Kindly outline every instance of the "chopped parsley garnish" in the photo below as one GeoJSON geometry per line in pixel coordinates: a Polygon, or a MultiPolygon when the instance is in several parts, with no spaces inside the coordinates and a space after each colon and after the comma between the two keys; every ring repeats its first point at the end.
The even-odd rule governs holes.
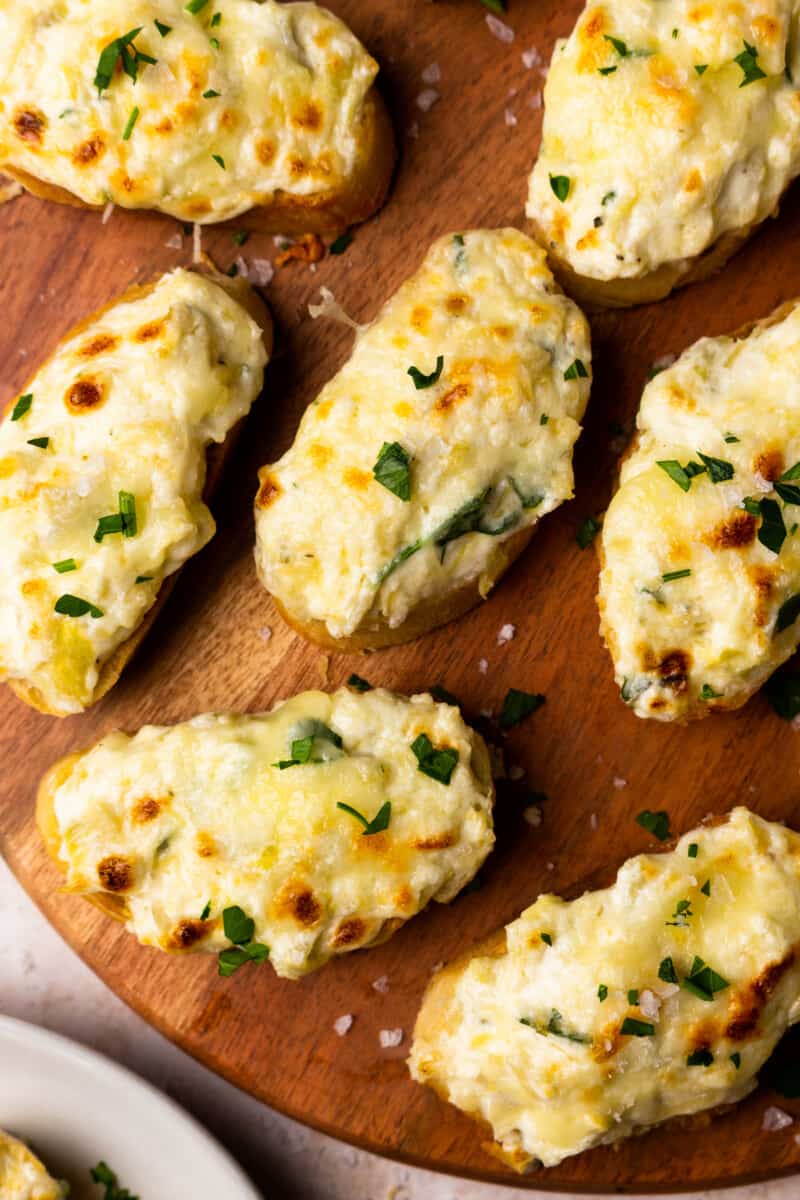
{"type": "Polygon", "coordinates": [[[218,91],[213,89],[207,89],[203,94],[203,98],[208,99],[214,98],[218,98],[222,94],[218,91]]]}
{"type": "Polygon", "coordinates": [[[200,917],[200,921],[206,921],[210,915],[211,911],[211,901],[209,900],[204,907],[200,917]]]}
{"type": "Polygon", "coordinates": [[[505,0],[480,0],[484,7],[496,14],[502,14],[506,12],[505,0]]]}
{"type": "Polygon", "coordinates": [[[604,1002],[608,995],[608,987],[604,984],[600,984],[597,991],[598,998],[600,1002],[604,1002]]]}
{"type": "Polygon", "coordinates": [[[117,1176],[105,1162],[101,1160],[89,1173],[93,1182],[100,1184],[105,1188],[102,1200],[140,1200],[126,1188],[119,1185],[117,1176]]]}
{"type": "Polygon", "coordinates": [[[588,372],[586,367],[582,360],[576,358],[568,368],[564,372],[564,380],[573,380],[579,378],[588,378],[588,372]]]}
{"type": "Polygon", "coordinates": [[[96,543],[101,543],[106,535],[119,533],[128,538],[136,536],[138,529],[135,498],[132,494],[125,491],[120,491],[118,495],[119,512],[99,518],[97,527],[93,536],[96,543]]]}
{"type": "Polygon", "coordinates": [[[212,159],[216,162],[221,169],[225,170],[226,166],[224,158],[220,155],[215,153],[211,155],[212,159]]]}
{"type": "Polygon", "coordinates": [[[638,989],[630,989],[627,994],[628,1004],[634,1006],[638,1006],[639,1002],[639,993],[638,989]]]}
{"type": "Polygon", "coordinates": [[[569,177],[563,176],[556,176],[549,174],[549,180],[552,191],[560,202],[565,202],[568,197],[571,187],[571,181],[569,177]]]}
{"type": "Polygon", "coordinates": [[[54,570],[59,574],[68,573],[77,569],[77,564],[75,558],[69,558],[52,564],[54,570]]]}
{"type": "Polygon", "coordinates": [[[602,76],[607,76],[617,71],[617,65],[605,67],[597,69],[602,76]]]}
{"type": "Polygon", "coordinates": [[[616,199],[616,193],[613,189],[604,195],[601,201],[602,206],[605,206],[613,200],[616,199]]]}
{"type": "Polygon", "coordinates": [[[800,504],[800,487],[794,481],[800,480],[800,463],[798,463],[782,474],[779,479],[774,485],[775,490],[780,497],[787,504],[800,504]]]}
{"type": "Polygon", "coordinates": [[[547,1026],[547,1032],[556,1036],[564,1038],[568,1040],[582,1044],[588,1044],[592,1039],[579,1034],[565,1030],[562,1024],[563,1019],[561,1013],[553,1008],[547,1026]]]}
{"type": "Polygon", "coordinates": [[[669,824],[669,815],[665,810],[655,812],[644,810],[635,817],[637,823],[648,832],[652,834],[660,841],[667,841],[671,835],[669,824]]]}
{"type": "Polygon", "coordinates": [[[349,814],[364,826],[362,836],[369,836],[386,830],[389,825],[391,814],[391,801],[386,801],[372,820],[369,820],[354,808],[343,802],[337,802],[337,807],[349,814]]]}
{"type": "Polygon", "coordinates": [[[173,27],[166,24],[156,19],[154,23],[161,37],[164,38],[171,32],[173,27]]]}
{"type": "Polygon", "coordinates": [[[540,415],[540,420],[539,422],[540,426],[544,426],[548,424],[549,420],[549,416],[544,413],[540,415]]]}
{"type": "Polygon", "coordinates": [[[743,40],[744,50],[732,60],[742,69],[744,76],[738,87],[744,87],[760,79],[766,78],[766,74],[757,63],[758,53],[755,47],[743,40]]]}
{"type": "Polygon", "coordinates": [[[223,977],[228,977],[248,962],[263,963],[269,956],[270,951],[268,946],[252,941],[255,930],[255,924],[252,918],[248,917],[239,906],[230,906],[222,911],[224,935],[233,943],[232,947],[220,952],[218,958],[218,974],[223,977]]]}
{"type": "Polygon", "coordinates": [[[11,416],[11,421],[17,421],[23,417],[31,408],[33,397],[32,392],[19,397],[13,409],[11,416]]]}
{"type": "Polygon", "coordinates": [[[134,106],[129,116],[122,135],[122,140],[127,141],[129,140],[140,114],[140,110],[138,106],[134,106]]]}
{"type": "Polygon", "coordinates": [[[761,499],[760,504],[761,525],[758,531],[758,540],[767,548],[778,555],[787,536],[787,532],[782,513],[777,501],[770,499],[761,499]]]}
{"type": "Polygon", "coordinates": [[[414,383],[415,389],[420,390],[426,389],[430,387],[438,381],[442,373],[445,358],[441,355],[437,355],[435,370],[429,374],[422,373],[415,365],[408,368],[407,373],[412,379],[414,383]]]}
{"type": "Polygon", "coordinates": [[[699,846],[698,843],[691,843],[688,848],[687,854],[689,858],[696,858],[698,853],[699,846]]]}
{"type": "Polygon", "coordinates": [[[225,272],[229,277],[234,278],[238,276],[239,270],[238,266],[236,262],[233,262],[225,272]]]}
{"type": "Polygon", "coordinates": [[[418,770],[433,779],[448,786],[459,759],[458,751],[450,747],[435,748],[426,733],[420,733],[411,745],[411,749],[418,762],[418,770]]]}
{"type": "Polygon", "coordinates": [[[335,255],[341,255],[349,247],[353,240],[353,236],[350,232],[346,231],[334,240],[329,247],[329,253],[335,255]]]}
{"type": "Polygon", "coordinates": [[[698,75],[698,76],[702,76],[707,70],[708,64],[695,65],[694,69],[698,75]]]}
{"type": "Polygon", "coordinates": [[[780,608],[777,617],[774,631],[776,635],[782,632],[794,624],[800,614],[800,593],[797,593],[785,601],[780,608]]]}
{"type": "Polygon", "coordinates": [[[702,686],[700,693],[700,697],[701,701],[707,702],[716,698],[720,698],[722,694],[715,691],[712,686],[705,682],[702,686]]]}
{"type": "Polygon", "coordinates": [[[152,581],[154,577],[149,575],[138,575],[134,582],[136,586],[143,583],[152,581]]]}
{"type": "Polygon", "coordinates": [[[430,695],[437,701],[443,703],[459,708],[461,707],[460,702],[456,696],[445,688],[439,683],[428,689],[430,695]]]}
{"type": "Polygon", "coordinates": [[[373,468],[373,475],[376,481],[403,501],[409,501],[411,492],[410,467],[411,457],[405,449],[397,442],[388,443],[384,442],[373,468]]]}
{"type": "Polygon", "coordinates": [[[630,55],[630,52],[625,42],[619,39],[609,35],[603,35],[605,40],[610,43],[621,57],[626,57],[630,55]]]}
{"type": "Polygon", "coordinates": [[[686,1062],[686,1066],[698,1066],[709,1067],[714,1062],[713,1054],[706,1048],[701,1048],[688,1055],[686,1062]]]}
{"type": "Polygon", "coordinates": [[[674,984],[678,984],[678,979],[672,958],[668,956],[661,961],[658,970],[658,976],[662,981],[674,984]]]}
{"type": "Polygon", "coordinates": [[[729,985],[728,981],[716,972],[698,956],[695,956],[689,975],[680,981],[680,986],[704,1001],[709,1002],[713,1001],[715,993],[726,989],[729,985]]]}
{"type": "Polygon", "coordinates": [[[39,448],[44,449],[48,448],[50,439],[47,435],[43,437],[38,437],[28,440],[27,444],[39,448]]]}
{"type": "Polygon", "coordinates": [[[250,236],[249,231],[243,230],[233,231],[231,236],[234,243],[238,246],[243,246],[248,240],[250,236]]]}
{"type": "Polygon", "coordinates": [[[680,899],[676,904],[671,920],[666,922],[666,925],[680,927],[682,928],[687,927],[689,919],[694,915],[691,908],[691,901],[688,899],[680,899]]]}
{"type": "Polygon", "coordinates": [[[209,43],[214,50],[219,50],[220,44],[216,37],[209,38],[209,43]]]}
{"type": "Polygon", "coordinates": [[[546,698],[543,694],[532,694],[511,687],[505,695],[499,721],[501,728],[507,729],[517,725],[544,705],[546,698]]]}
{"type": "Polygon", "coordinates": [[[137,27],[106,45],[100,55],[93,84],[100,94],[109,87],[119,61],[121,61],[124,72],[133,82],[137,81],[140,64],[156,64],[156,59],[138,50],[133,44],[134,40],[141,32],[143,27],[137,27]]]}
{"type": "Polygon", "coordinates": [[[650,681],[643,677],[639,679],[630,679],[626,677],[623,681],[620,690],[622,700],[628,704],[632,703],[650,687],[650,681]]]}
{"type": "Polygon", "coordinates": [[[360,693],[363,693],[372,689],[372,685],[356,673],[352,673],[347,680],[347,685],[360,693]]]}
{"type": "Polygon", "coordinates": [[[800,713],[800,674],[792,673],[785,673],[771,677],[765,686],[766,695],[773,709],[781,718],[787,721],[793,721],[800,713]]]}
{"type": "Polygon", "coordinates": [[[551,933],[545,932],[541,932],[540,937],[542,942],[549,946],[552,946],[553,942],[551,933]]]}
{"type": "Polygon", "coordinates": [[[739,443],[740,439],[736,436],[730,433],[724,436],[724,442],[728,444],[739,443]]]}
{"type": "Polygon", "coordinates": [[[98,619],[104,615],[102,610],[83,598],[68,594],[63,594],[56,602],[53,610],[61,615],[78,618],[89,614],[94,619],[98,619]]]}
{"type": "Polygon", "coordinates": [[[659,460],[656,465],[662,469],[684,492],[688,492],[691,485],[691,478],[677,460],[659,460]]]}
{"type": "Polygon", "coordinates": [[[645,1037],[654,1036],[655,1032],[655,1027],[652,1023],[641,1021],[637,1019],[629,1017],[625,1017],[620,1028],[620,1033],[626,1036],[645,1037]]]}
{"type": "Polygon", "coordinates": [[[200,12],[207,4],[209,0],[190,0],[185,6],[186,11],[194,15],[200,12]]]}
{"type": "Polygon", "coordinates": [[[731,463],[704,454],[698,450],[698,457],[700,458],[707,470],[712,483],[716,484],[733,478],[734,474],[734,468],[731,463]]]}
{"type": "Polygon", "coordinates": [[[662,582],[669,582],[692,576],[692,570],[688,568],[662,574],[662,582]]]}
{"type": "Polygon", "coordinates": [[[741,1056],[739,1052],[735,1052],[729,1056],[732,1063],[737,1070],[740,1068],[741,1062],[741,1056]]]}
{"type": "Polygon", "coordinates": [[[293,739],[291,743],[291,758],[287,760],[281,760],[273,764],[282,770],[298,765],[328,761],[324,757],[312,758],[315,739],[331,743],[337,749],[342,749],[342,740],[341,736],[318,719],[310,719],[302,723],[302,736],[293,739]]]}
{"type": "Polygon", "coordinates": [[[711,882],[709,878],[701,888],[701,892],[709,898],[711,894],[711,882]]]}
{"type": "Polygon", "coordinates": [[[215,12],[212,17],[210,21],[210,27],[215,27],[219,26],[222,20],[222,16],[221,12],[215,12]]]}
{"type": "Polygon", "coordinates": [[[601,528],[601,523],[589,515],[581,524],[578,528],[576,534],[576,541],[580,549],[584,550],[591,544],[601,528]]]}

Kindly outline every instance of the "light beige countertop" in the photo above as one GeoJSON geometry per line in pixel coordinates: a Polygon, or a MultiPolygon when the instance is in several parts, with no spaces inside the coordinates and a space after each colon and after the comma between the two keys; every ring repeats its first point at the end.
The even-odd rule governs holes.
{"type": "MultiPolygon", "coordinates": [[[[0,1012],[49,1028],[90,1045],[151,1080],[199,1118],[240,1161],[268,1200],[534,1200],[543,1193],[475,1184],[407,1168],[354,1149],[308,1129],[276,1113],[221,1080],[165,1040],[122,1003],[88,969],[49,926],[0,859],[0,1012]]],[[[799,1178],[709,1194],[728,1200],[799,1200],[799,1178]]],[[[775,1136],[794,1136],[791,1129],[775,1136]]]]}

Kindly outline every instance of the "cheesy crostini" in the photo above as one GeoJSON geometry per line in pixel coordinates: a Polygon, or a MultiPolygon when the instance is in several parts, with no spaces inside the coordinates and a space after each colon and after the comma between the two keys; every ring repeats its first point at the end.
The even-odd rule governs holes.
{"type": "MultiPolygon", "coordinates": [[[[208,444],[222,442],[248,411],[261,386],[271,322],[266,310],[241,281],[226,281],[225,288],[197,274],[180,269],[112,304],[71,333],[7,409],[0,431],[0,674],[24,700],[42,711],[61,716],[82,711],[112,686],[152,619],[165,580],[212,537],[215,525],[203,499],[208,444]]],[[[211,485],[222,464],[221,452],[209,458],[211,485]]]]}
{"type": "Polygon", "coordinates": [[[738,807],[722,822],[681,837],[674,852],[634,857],[622,866],[613,885],[569,902],[544,894],[503,931],[433,977],[417,1021],[410,1065],[413,1077],[491,1128],[494,1143],[490,1150],[520,1172],[538,1161],[548,1167],[596,1145],[611,1143],[666,1120],[736,1103],[755,1087],[757,1074],[784,1031],[800,1017],[800,836],[738,807]]]}
{"type": "Polygon", "coordinates": [[[421,694],[408,700],[380,689],[362,693],[343,688],[336,693],[306,692],[261,715],[204,715],[170,728],[146,727],[132,737],[114,732],[86,753],[68,756],[49,771],[39,791],[38,822],[51,853],[65,873],[67,889],[90,897],[126,924],[142,943],[170,951],[222,951],[231,950],[230,910],[250,924],[248,940],[282,977],[295,978],[314,970],[333,956],[382,941],[432,900],[447,902],[473,877],[493,845],[492,812],[494,793],[487,749],[481,738],[465,725],[457,709],[421,694]]]}
{"type": "Polygon", "coordinates": [[[278,463],[262,468],[256,503],[256,562],[260,578],[287,620],[305,636],[335,648],[373,648],[410,639],[463,613],[484,597],[527,543],[538,520],[573,495],[572,453],[591,387],[589,330],[583,315],[555,284],[542,249],[515,229],[460,233],[435,242],[417,273],[404,283],[370,325],[359,329],[351,357],[308,408],[292,446],[278,463]]]}
{"type": "Polygon", "coordinates": [[[527,212],[570,293],[588,303],[615,306],[660,299],[673,288],[714,273],[765,218],[775,213],[783,192],[800,169],[800,5],[794,0],[720,0],[704,5],[685,0],[660,0],[656,3],[607,0],[588,4],[569,38],[556,43],[545,89],[545,110],[541,151],[531,177],[527,212]]]}
{"type": "Polygon", "coordinates": [[[314,3],[278,3],[274,0],[104,0],[16,0],[0,10],[0,168],[42,197],[74,204],[160,210],[188,222],[209,223],[236,217],[252,209],[256,227],[273,232],[334,231],[367,217],[384,201],[394,160],[393,133],[374,83],[378,66],[342,21],[314,3]]]}
{"type": "Polygon", "coordinates": [[[742,705],[796,648],[800,639],[800,396],[800,307],[794,302],[738,336],[702,339],[645,387],[632,446],[621,466],[619,487],[607,511],[599,546],[602,565],[599,594],[602,633],[611,654],[622,697],[638,716],[683,721],[742,705]]]}
{"type": "Polygon", "coordinates": [[[44,1166],[34,1154],[19,1140],[0,1130],[0,1195],[5,1200],[66,1200],[69,1190],[68,1186],[52,1179],[44,1166]]]}

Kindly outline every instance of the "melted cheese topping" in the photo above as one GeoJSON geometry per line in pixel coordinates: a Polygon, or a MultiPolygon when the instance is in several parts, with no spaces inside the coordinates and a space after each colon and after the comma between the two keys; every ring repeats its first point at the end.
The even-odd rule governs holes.
{"type": "Polygon", "coordinates": [[[545,112],[541,153],[531,176],[528,209],[552,249],[580,274],[602,280],[643,276],[665,264],[699,256],[724,233],[754,225],[773,213],[784,189],[800,170],[800,97],[792,80],[800,80],[800,5],[794,0],[717,0],[705,4],[690,0],[660,0],[656,3],[609,0],[588,4],[569,39],[556,45],[545,89],[545,112]],[[766,75],[744,86],[746,68],[733,60],[746,51],[745,42],[757,53],[750,75],[758,68],[766,75]],[[570,191],[563,202],[556,197],[550,178],[567,178],[570,191]]]}
{"type": "Polygon", "coordinates": [[[13,421],[13,402],[0,426],[0,543],[4,564],[0,577],[0,675],[36,687],[50,709],[62,715],[80,711],[91,702],[101,666],[141,623],[163,581],[211,538],[215,524],[202,499],[207,443],[222,442],[230,429],[249,409],[260,388],[265,355],[258,324],[219,285],[181,269],[161,279],[148,294],[113,306],[64,342],[28,385],[30,408],[13,421]],[[119,512],[119,491],[134,495],[136,512],[136,536],[113,533],[94,541],[99,519],[119,512]],[[62,616],[53,607],[64,593],[86,600],[102,615],[62,616]],[[60,574],[53,565],[73,559],[77,568],[60,574]],[[29,442],[48,437],[46,448],[29,442]]]}
{"type": "Polygon", "coordinates": [[[287,701],[265,716],[204,715],[172,728],[146,727],[133,737],[114,732],[77,761],[55,795],[54,805],[69,889],[90,895],[104,889],[124,898],[130,912],[128,927],[142,943],[166,948],[217,951],[227,946],[220,913],[236,904],[255,920],[255,940],[268,944],[276,973],[294,978],[314,969],[336,954],[362,946],[414,915],[432,899],[447,902],[471,879],[491,848],[493,790],[486,746],[463,722],[457,709],[420,695],[408,700],[379,689],[360,695],[343,689],[332,695],[310,691],[287,701]],[[456,749],[459,761],[448,785],[421,773],[410,744],[423,732],[436,747],[456,749]],[[276,763],[292,758],[292,742],[311,733],[316,720],[341,737],[341,750],[323,738],[314,739],[313,761],[280,769],[276,763]],[[386,831],[365,835],[360,821],[336,806],[341,800],[371,821],[388,800],[392,807],[386,831]],[[210,918],[199,920],[208,902],[210,918]]]}
{"type": "Polygon", "coordinates": [[[341,21],[313,3],[278,4],[273,0],[214,0],[192,15],[181,0],[17,0],[0,8],[0,161],[74,194],[88,204],[160,209],[185,221],[208,222],[231,218],[284,192],[300,198],[341,188],[352,172],[359,152],[364,99],[377,73],[377,65],[341,21]],[[103,48],[139,28],[132,48],[158,61],[139,61],[136,82],[118,67],[108,87],[99,94],[94,79],[103,48]],[[139,113],[128,139],[124,138],[134,108],[139,113]],[[162,38],[155,22],[170,29],[162,38]]]}
{"type": "Polygon", "coordinates": [[[645,388],[637,423],[639,440],[621,468],[619,488],[609,507],[602,532],[604,563],[599,587],[603,629],[623,696],[638,715],[668,720],[702,715],[715,705],[732,708],[742,703],[798,646],[800,627],[780,608],[800,590],[800,508],[775,492],[775,481],[800,461],[800,306],[778,323],[757,329],[744,340],[703,338],[645,388]],[[729,464],[733,477],[714,484],[708,472],[694,476],[684,492],[657,462],[701,463],[698,451],[729,464]],[[742,508],[745,498],[778,513],[787,534],[778,553],[763,543],[765,519],[742,508]],[[680,571],[692,574],[665,581],[663,577],[680,571]]]}
{"type": "MultiPolygon", "coordinates": [[[[614,885],[570,902],[545,894],[506,929],[507,951],[502,957],[475,957],[458,977],[447,1024],[434,1040],[415,1039],[410,1062],[414,1078],[443,1088],[452,1103],[490,1123],[504,1156],[519,1167],[536,1158],[548,1166],[601,1143],[609,1143],[664,1120],[738,1101],[755,1086],[757,1073],[787,1027],[800,1017],[800,836],[738,807],[723,824],[685,835],[672,853],[637,856],[621,867],[614,885]],[[708,1000],[683,985],[687,977],[697,978],[697,956],[717,974],[708,1000]],[[640,1035],[621,1032],[626,1018],[640,1024],[640,1035]],[[677,905],[688,899],[690,908],[676,918],[677,905]],[[697,857],[687,855],[690,843],[698,844],[697,857]]],[[[708,994],[708,976],[700,976],[700,990],[708,994]]]]}
{"type": "Polygon", "coordinates": [[[24,1144],[0,1130],[0,1194],[4,1200],[61,1200],[68,1195],[68,1189],[52,1179],[42,1164],[24,1144]]]}
{"type": "Polygon", "coordinates": [[[416,275],[406,281],[373,322],[358,333],[351,358],[308,408],[292,447],[276,465],[263,469],[256,505],[257,567],[263,583],[296,618],[322,620],[335,638],[353,633],[369,613],[396,628],[419,603],[479,578],[488,592],[499,545],[573,495],[572,453],[589,393],[590,352],[588,327],[578,308],[555,287],[542,249],[518,231],[505,229],[445,237],[434,244],[416,275]],[[376,481],[372,472],[384,443],[397,442],[410,457],[410,500],[406,502],[376,481]],[[428,376],[442,357],[441,376],[430,386],[417,390],[407,371],[413,366],[428,376]],[[564,379],[577,358],[585,373],[564,379]]]}

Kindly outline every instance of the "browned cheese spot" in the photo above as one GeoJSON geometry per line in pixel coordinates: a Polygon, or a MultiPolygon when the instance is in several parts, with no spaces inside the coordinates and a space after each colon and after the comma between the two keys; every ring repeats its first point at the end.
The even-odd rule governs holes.
{"type": "Polygon", "coordinates": [[[282,490],[279,483],[273,477],[266,475],[261,479],[258,493],[256,499],[256,505],[260,508],[265,509],[271,505],[279,496],[282,490]]]}
{"type": "Polygon", "coordinates": [[[43,139],[42,135],[47,126],[47,120],[45,116],[40,110],[33,107],[17,109],[13,119],[14,130],[19,138],[33,145],[40,145],[43,139]]]}
{"type": "Polygon", "coordinates": [[[138,342],[145,342],[153,340],[159,337],[166,327],[165,319],[161,319],[152,321],[140,327],[133,335],[134,340],[138,342]]]}
{"type": "Polygon", "coordinates": [[[466,310],[469,304],[469,297],[459,294],[452,294],[446,298],[445,303],[446,311],[453,316],[458,316],[463,314],[466,310]]]}
{"type": "Polygon", "coordinates": [[[435,410],[442,413],[447,413],[463,400],[469,396],[471,390],[469,385],[465,383],[460,383],[438,398],[434,406],[435,410]]]}
{"type": "Polygon", "coordinates": [[[209,931],[207,923],[198,919],[184,918],[178,922],[177,926],[169,933],[163,943],[166,948],[176,950],[187,950],[205,937],[209,931]]]}
{"type": "Polygon", "coordinates": [[[105,150],[105,143],[101,135],[95,134],[94,136],[78,145],[73,151],[72,155],[72,159],[75,164],[79,166],[88,166],[93,164],[101,157],[105,150]]]}
{"type": "Polygon", "coordinates": [[[147,796],[141,798],[134,803],[132,810],[132,817],[133,821],[140,824],[144,824],[157,818],[161,811],[161,801],[152,797],[147,796]]]}
{"type": "Polygon", "coordinates": [[[72,413],[81,414],[101,406],[105,399],[103,387],[95,380],[90,378],[82,378],[75,381],[67,391],[64,401],[67,408],[72,413]]]}
{"type": "Polygon", "coordinates": [[[446,849],[456,844],[456,837],[450,832],[446,832],[441,834],[419,839],[413,842],[413,848],[420,850],[431,850],[446,849]]]}
{"type": "Polygon", "coordinates": [[[780,449],[774,448],[757,454],[753,463],[753,470],[769,482],[776,482],[784,472],[784,456],[780,449]]]}
{"type": "Polygon", "coordinates": [[[757,526],[757,521],[754,516],[742,510],[737,510],[722,522],[712,531],[704,537],[704,541],[713,549],[735,549],[748,545],[754,540],[757,526]]]}
{"type": "Polygon", "coordinates": [[[761,1012],[783,976],[794,963],[796,956],[794,950],[790,950],[782,960],[767,966],[755,980],[733,994],[730,999],[728,1021],[724,1034],[731,1040],[741,1041],[746,1039],[757,1030],[761,1012]]]}
{"type": "Polygon", "coordinates": [[[98,864],[97,869],[98,876],[103,887],[107,891],[116,893],[125,891],[131,887],[133,882],[133,865],[128,859],[119,855],[112,855],[105,858],[98,864]]]}
{"type": "Polygon", "coordinates": [[[293,114],[292,121],[296,126],[313,131],[317,131],[321,129],[323,121],[323,114],[320,106],[315,100],[306,100],[298,111],[293,114]]]}
{"type": "Polygon", "coordinates": [[[283,887],[276,898],[275,903],[276,910],[284,915],[289,915],[300,925],[307,928],[318,923],[322,915],[322,907],[311,889],[307,884],[288,881],[283,887]]]}
{"type": "Polygon", "coordinates": [[[81,346],[78,352],[79,356],[85,358],[90,358],[112,350],[117,346],[119,339],[114,335],[101,333],[94,336],[88,341],[81,346]]]}
{"type": "Polygon", "coordinates": [[[688,675],[691,663],[690,654],[682,650],[674,650],[663,656],[657,664],[656,668],[664,684],[668,686],[678,693],[685,693],[688,683],[688,675]]]}
{"type": "Polygon", "coordinates": [[[361,943],[367,934],[367,926],[362,919],[355,917],[350,917],[343,920],[339,925],[333,939],[333,945],[337,947],[351,946],[361,943]]]}
{"type": "Polygon", "coordinates": [[[274,142],[269,139],[260,139],[256,144],[256,154],[261,164],[266,166],[270,165],[273,161],[277,152],[277,148],[274,142]]]}
{"type": "Polygon", "coordinates": [[[775,572],[772,568],[765,566],[755,566],[748,571],[755,594],[754,622],[758,628],[765,628],[772,618],[771,603],[775,578],[775,572]]]}
{"type": "Polygon", "coordinates": [[[217,852],[217,846],[214,838],[208,833],[204,831],[199,831],[196,836],[195,842],[197,854],[201,857],[208,858],[215,856],[217,852]]]}
{"type": "Polygon", "coordinates": [[[304,235],[291,245],[282,250],[276,257],[275,261],[277,266],[281,267],[292,261],[300,261],[308,263],[316,263],[323,258],[325,251],[324,245],[318,235],[309,233],[304,235]]]}

